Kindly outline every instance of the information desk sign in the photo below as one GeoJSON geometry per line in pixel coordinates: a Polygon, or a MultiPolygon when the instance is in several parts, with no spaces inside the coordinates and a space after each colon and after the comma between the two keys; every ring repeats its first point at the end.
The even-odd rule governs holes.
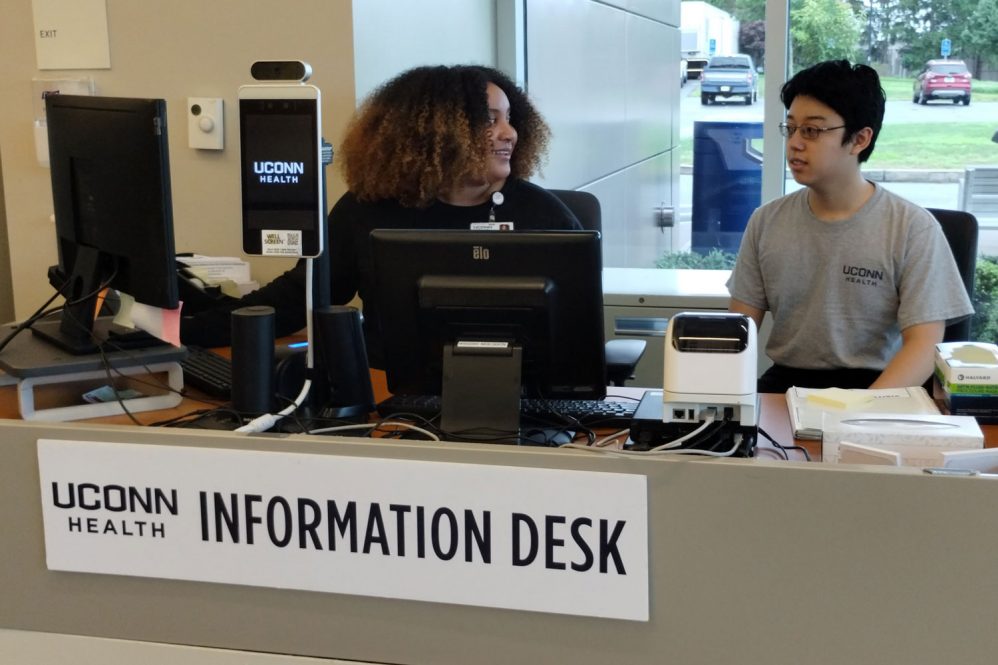
{"type": "Polygon", "coordinates": [[[123,575],[316,591],[642,621],[649,621],[647,483],[645,475],[309,454],[41,439],[37,443],[47,565],[50,570],[123,575]]]}

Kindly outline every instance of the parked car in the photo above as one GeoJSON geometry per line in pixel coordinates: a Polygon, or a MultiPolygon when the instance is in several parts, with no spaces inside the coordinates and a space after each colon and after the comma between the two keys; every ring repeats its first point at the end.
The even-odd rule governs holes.
{"type": "Polygon", "coordinates": [[[950,99],[955,104],[962,102],[965,105],[969,105],[971,100],[971,74],[962,60],[929,60],[916,77],[913,88],[913,103],[926,104],[929,100],[938,99],[950,99]]]}
{"type": "Polygon", "coordinates": [[[751,56],[744,54],[713,56],[703,71],[701,78],[701,104],[706,105],[720,97],[743,97],[745,105],[750,105],[757,100],[757,92],[758,78],[751,56]]]}

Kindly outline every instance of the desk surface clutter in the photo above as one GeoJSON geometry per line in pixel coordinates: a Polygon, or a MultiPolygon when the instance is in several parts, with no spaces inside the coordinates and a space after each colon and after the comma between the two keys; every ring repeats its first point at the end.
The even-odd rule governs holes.
{"type": "MultiPolygon", "coordinates": [[[[812,391],[796,388],[785,394],[760,394],[760,427],[765,433],[783,445],[800,445],[810,452],[812,459],[821,459],[820,421],[823,410],[874,411],[886,411],[917,414],[939,414],[939,408],[923,389],[906,389],[902,391],[812,391]]],[[[83,422],[149,425],[184,416],[198,410],[217,405],[221,397],[217,390],[214,395],[196,389],[189,390],[181,403],[173,408],[128,415],[114,415],[91,419],[83,422]]],[[[20,419],[14,386],[0,387],[0,418],[20,419]]],[[[608,399],[636,404],[644,393],[645,388],[629,387],[611,387],[608,391],[608,399]]],[[[389,398],[384,371],[372,370],[371,375],[376,402],[389,398]]],[[[984,446],[998,445],[998,425],[983,425],[984,446]]],[[[759,440],[758,456],[772,458],[777,456],[772,445],[762,436],[759,440]]],[[[227,360],[227,349],[219,349],[217,355],[227,360]]]]}

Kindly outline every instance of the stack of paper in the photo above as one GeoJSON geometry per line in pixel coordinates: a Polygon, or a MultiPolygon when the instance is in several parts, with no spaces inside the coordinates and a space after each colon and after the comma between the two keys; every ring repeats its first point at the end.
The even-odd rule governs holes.
{"type": "Polygon", "coordinates": [[[791,422],[795,438],[820,440],[822,433],[822,418],[825,413],[868,412],[904,414],[939,414],[939,409],[923,387],[915,387],[888,389],[861,389],[847,390],[835,388],[825,389],[813,389],[792,387],[786,394],[791,422]]]}
{"type": "Polygon", "coordinates": [[[177,260],[188,267],[189,272],[208,285],[219,286],[226,295],[237,298],[259,288],[259,284],[251,278],[250,267],[246,261],[236,257],[217,257],[198,255],[190,255],[178,256],[177,260]]]}

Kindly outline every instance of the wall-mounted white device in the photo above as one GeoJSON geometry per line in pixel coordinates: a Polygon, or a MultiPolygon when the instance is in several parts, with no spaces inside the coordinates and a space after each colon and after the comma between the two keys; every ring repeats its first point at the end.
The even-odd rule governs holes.
{"type": "Polygon", "coordinates": [[[224,126],[223,99],[217,98],[189,97],[187,101],[188,129],[189,147],[195,149],[218,150],[224,149],[224,126]]]}

